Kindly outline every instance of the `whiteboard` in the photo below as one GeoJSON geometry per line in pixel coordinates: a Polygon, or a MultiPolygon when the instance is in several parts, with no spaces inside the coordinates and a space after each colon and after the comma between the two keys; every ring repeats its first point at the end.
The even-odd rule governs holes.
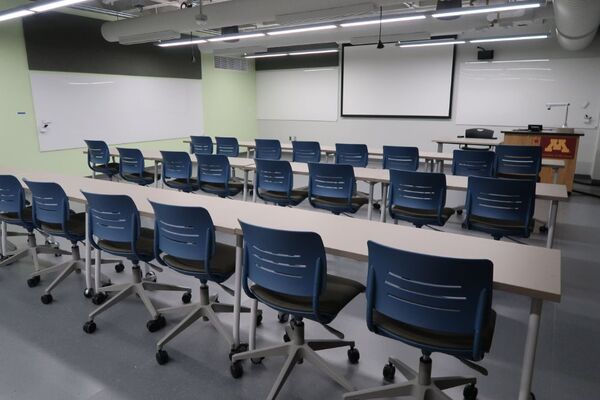
{"type": "Polygon", "coordinates": [[[337,67],[317,68],[256,71],[256,96],[257,120],[291,120],[314,121],[336,121],[338,117],[338,96],[339,80],[337,67]]]}
{"type": "Polygon", "coordinates": [[[574,128],[595,128],[600,114],[600,58],[573,58],[558,59],[502,60],[491,62],[465,62],[460,65],[457,111],[457,124],[474,125],[522,127],[532,124],[542,124],[548,127],[561,127],[564,121],[565,109],[561,107],[548,111],[544,104],[552,102],[570,102],[568,126],[574,128]],[[585,114],[593,118],[592,123],[585,124],[585,114]]]}
{"type": "Polygon", "coordinates": [[[389,43],[382,49],[378,49],[374,45],[345,46],[343,59],[342,96],[342,116],[426,117],[450,118],[454,57],[454,45],[407,48],[401,48],[389,43]]]}
{"type": "Polygon", "coordinates": [[[126,143],[185,137],[192,133],[203,132],[202,80],[192,79],[164,78],[96,74],[36,71],[30,71],[30,75],[38,133],[40,150],[45,151],[83,147],[85,138],[103,140],[110,144],[126,143]]]}

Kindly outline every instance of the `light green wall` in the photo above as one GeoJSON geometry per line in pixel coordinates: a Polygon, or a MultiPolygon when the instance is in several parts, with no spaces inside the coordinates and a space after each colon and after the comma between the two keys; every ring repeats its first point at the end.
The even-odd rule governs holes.
{"type": "MultiPolygon", "coordinates": [[[[0,165],[33,170],[45,170],[78,175],[89,174],[86,164],[86,159],[81,149],[41,152],[39,150],[27,60],[21,23],[17,20],[0,23],[0,165]],[[16,114],[20,111],[27,112],[23,117],[16,114]]],[[[203,74],[203,93],[205,134],[213,136],[220,135],[236,136],[242,139],[256,138],[257,127],[255,109],[255,77],[254,70],[247,72],[220,70],[213,68],[213,56],[203,54],[202,60],[203,74]]],[[[127,144],[144,149],[179,150],[187,150],[181,139],[127,144]]],[[[9,6],[8,2],[0,7],[9,6]]]]}

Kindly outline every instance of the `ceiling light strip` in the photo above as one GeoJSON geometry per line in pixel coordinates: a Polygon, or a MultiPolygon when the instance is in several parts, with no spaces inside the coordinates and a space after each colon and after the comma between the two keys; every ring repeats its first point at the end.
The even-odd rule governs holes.
{"type": "Polygon", "coordinates": [[[504,5],[497,5],[477,7],[471,7],[459,8],[452,10],[434,13],[431,17],[439,18],[486,13],[491,13],[507,11],[538,8],[541,7],[540,2],[530,2],[524,3],[514,2],[512,3],[508,3],[504,5]]]}
{"type": "Polygon", "coordinates": [[[157,45],[160,47],[169,47],[184,46],[189,45],[202,44],[207,43],[207,40],[203,39],[196,39],[194,40],[184,40],[168,42],[162,42],[157,45]]]}
{"type": "MultiPolygon", "coordinates": [[[[426,19],[426,15],[411,15],[413,16],[408,16],[392,18],[385,18],[381,20],[382,24],[388,23],[401,22],[426,19]]],[[[340,26],[344,28],[362,26],[371,25],[375,25],[380,23],[380,19],[368,19],[366,20],[362,20],[350,22],[341,23],[340,26]]]]}
{"type": "Polygon", "coordinates": [[[333,24],[328,25],[324,25],[300,28],[296,28],[281,30],[267,32],[267,35],[272,36],[291,34],[298,33],[313,32],[315,31],[330,30],[338,28],[338,26],[333,24]]]}
{"type": "Polygon", "coordinates": [[[469,40],[469,43],[484,43],[499,42],[512,41],[533,40],[546,39],[550,36],[547,34],[542,34],[538,35],[513,36],[489,38],[473,39],[469,40]]]}
{"type": "Polygon", "coordinates": [[[209,38],[207,40],[210,42],[220,42],[234,40],[238,40],[254,38],[264,37],[266,33],[247,33],[249,34],[244,34],[226,35],[209,38]]]}
{"type": "Polygon", "coordinates": [[[463,40],[429,40],[431,41],[408,42],[399,42],[398,45],[399,47],[404,48],[421,47],[432,46],[451,45],[464,44],[467,42],[463,40]]]}
{"type": "Polygon", "coordinates": [[[0,14],[0,21],[5,21],[30,15],[35,13],[29,10],[17,10],[19,11],[15,11],[4,14],[0,14]]]}
{"type": "Polygon", "coordinates": [[[43,4],[33,7],[30,8],[31,11],[36,12],[43,12],[51,10],[58,8],[64,7],[88,1],[89,0],[59,0],[61,1],[57,1],[43,4]]]}

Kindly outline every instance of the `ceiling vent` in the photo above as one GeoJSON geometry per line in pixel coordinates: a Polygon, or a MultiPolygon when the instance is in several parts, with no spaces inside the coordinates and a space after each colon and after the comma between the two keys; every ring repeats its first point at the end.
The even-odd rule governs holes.
{"type": "Polygon", "coordinates": [[[239,71],[249,71],[249,64],[248,60],[239,58],[232,57],[218,56],[214,55],[214,65],[215,69],[221,69],[239,71]]]}

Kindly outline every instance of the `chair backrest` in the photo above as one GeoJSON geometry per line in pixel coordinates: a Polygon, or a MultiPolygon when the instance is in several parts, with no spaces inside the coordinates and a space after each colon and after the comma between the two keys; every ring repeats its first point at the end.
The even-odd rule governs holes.
{"type": "Polygon", "coordinates": [[[90,166],[98,164],[108,164],[110,160],[110,153],[109,148],[106,142],[98,140],[84,140],[87,145],[88,149],[87,159],[88,157],[88,163],[90,166]]]}
{"type": "Polygon", "coordinates": [[[507,176],[511,177],[537,180],[541,170],[542,150],[541,146],[521,146],[503,145],[496,147],[496,157],[495,172],[497,177],[507,176]]]}
{"type": "Polygon", "coordinates": [[[66,225],[69,218],[69,201],[62,187],[56,183],[52,182],[35,182],[24,179],[24,181],[30,189],[32,194],[32,212],[34,224],[39,227],[41,223],[52,224],[57,224],[61,225],[63,231],[66,231],[66,225]]]}
{"type": "Polygon", "coordinates": [[[138,149],[124,148],[117,148],[119,153],[120,161],[120,174],[135,174],[142,175],[144,171],[145,164],[142,152],[138,149]]]}
{"type": "Polygon", "coordinates": [[[441,173],[434,173],[394,170],[390,170],[390,196],[389,207],[397,206],[415,209],[426,210],[436,210],[439,216],[441,214],[446,202],[446,190],[447,188],[445,175],[441,173]]]}
{"type": "Polygon", "coordinates": [[[489,129],[481,128],[471,128],[465,130],[465,138],[473,138],[488,139],[492,139],[494,134],[494,131],[489,129]]]}
{"type": "Polygon", "coordinates": [[[275,139],[255,139],[255,145],[256,143],[255,152],[255,158],[259,159],[274,160],[279,160],[281,157],[281,148],[280,141],[275,139]]]}
{"type": "Polygon", "coordinates": [[[213,143],[211,137],[207,136],[190,136],[191,140],[190,148],[192,154],[200,155],[211,154],[213,153],[213,143]]]}
{"type": "Polygon", "coordinates": [[[367,322],[370,329],[374,330],[372,314],[375,311],[395,320],[425,330],[451,334],[476,336],[481,333],[491,312],[493,273],[493,264],[490,260],[458,259],[414,253],[388,247],[369,240],[368,244],[369,258],[369,265],[367,283],[367,322]]]}
{"type": "Polygon", "coordinates": [[[198,165],[198,169],[197,173],[199,182],[208,183],[219,183],[226,184],[229,182],[231,170],[229,161],[227,156],[223,155],[218,155],[197,155],[198,165]]]}
{"type": "Polygon", "coordinates": [[[350,165],[356,167],[366,167],[368,164],[368,147],[364,144],[348,144],[336,143],[336,153],[335,160],[336,164],[345,164],[350,165]]]}
{"type": "Polygon", "coordinates": [[[409,171],[416,171],[419,166],[419,151],[417,147],[391,146],[383,146],[383,169],[391,169],[409,171]]]}
{"type": "Polygon", "coordinates": [[[214,253],[215,228],[212,220],[207,210],[201,207],[188,207],[163,204],[150,201],[155,213],[155,238],[154,243],[155,255],[160,258],[163,253],[182,259],[203,261],[206,266],[214,253]]]}
{"type": "Polygon", "coordinates": [[[293,175],[290,163],[288,161],[278,160],[271,160],[255,159],[257,176],[256,188],[264,190],[287,193],[291,193],[293,186],[293,175]]]}
{"type": "Polygon", "coordinates": [[[25,196],[23,188],[19,180],[15,176],[9,175],[0,175],[0,213],[16,213],[21,220],[21,213],[25,205],[25,196]]]}
{"type": "Polygon", "coordinates": [[[518,222],[524,226],[529,226],[535,207],[535,198],[536,182],[532,180],[520,180],[479,177],[469,177],[468,184],[466,202],[466,207],[467,221],[472,214],[481,217],[518,222]]]}
{"type": "Polygon", "coordinates": [[[356,190],[356,181],[353,166],[342,164],[309,163],[309,193],[310,197],[317,196],[335,198],[341,198],[350,200],[356,190]]]}
{"type": "Polygon", "coordinates": [[[319,142],[313,141],[292,141],[293,152],[293,156],[292,160],[295,162],[300,162],[311,163],[309,162],[317,163],[321,161],[321,150],[319,142]]]}
{"type": "Polygon", "coordinates": [[[163,162],[162,175],[164,179],[190,179],[192,172],[192,163],[188,153],[179,151],[161,151],[163,162]]]}
{"type": "Polygon", "coordinates": [[[453,157],[452,171],[453,175],[466,176],[478,176],[489,177],[493,176],[495,160],[495,153],[491,151],[476,151],[454,150],[453,157]]]}
{"type": "Polygon", "coordinates": [[[233,137],[215,137],[217,147],[216,150],[216,154],[220,155],[224,155],[230,157],[239,157],[239,144],[237,138],[233,137]]]}
{"type": "Polygon", "coordinates": [[[324,247],[320,236],[313,232],[295,232],[266,228],[248,224],[240,221],[244,237],[244,277],[243,282],[246,290],[248,279],[262,287],[275,292],[288,295],[318,298],[326,281],[326,257],[324,247]]]}
{"type": "MultiPolygon", "coordinates": [[[[140,220],[139,213],[135,204],[129,196],[123,195],[112,195],[91,193],[81,191],[87,200],[90,223],[89,228],[93,241],[95,237],[101,240],[105,240],[123,243],[135,244],[140,235],[140,220]]],[[[135,245],[131,247],[135,250],[135,245]]]]}

